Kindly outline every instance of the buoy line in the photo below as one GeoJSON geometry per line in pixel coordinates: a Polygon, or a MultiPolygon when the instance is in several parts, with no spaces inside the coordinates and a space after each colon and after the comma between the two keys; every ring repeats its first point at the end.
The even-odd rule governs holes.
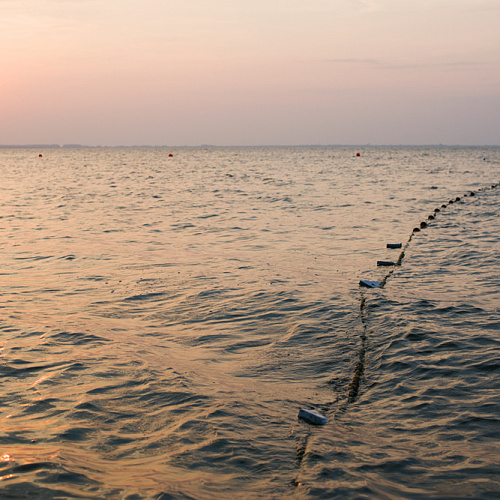
{"type": "MultiPolygon", "coordinates": [[[[433,214],[429,215],[426,221],[422,221],[419,227],[414,228],[404,246],[400,243],[387,243],[387,249],[402,249],[396,261],[377,261],[377,267],[393,267],[380,281],[360,280],[359,286],[366,288],[384,288],[388,279],[401,264],[405,256],[405,251],[416,234],[429,226],[431,220],[435,220],[437,214],[450,205],[460,201],[464,198],[475,197],[478,192],[495,189],[500,185],[500,182],[487,187],[481,188],[450,200],[434,210],[433,214]]],[[[346,391],[346,398],[338,409],[338,413],[344,413],[349,405],[354,403],[358,397],[363,375],[365,371],[365,360],[367,348],[367,337],[366,302],[365,291],[361,290],[361,298],[359,307],[362,330],[360,338],[361,344],[358,354],[358,360],[354,369],[353,375],[346,391]]],[[[298,418],[312,424],[305,436],[297,439],[296,448],[296,459],[298,467],[297,475],[291,480],[291,484],[296,487],[301,486],[300,477],[304,456],[307,451],[312,428],[316,425],[322,425],[327,423],[326,418],[316,411],[299,410],[298,418]]],[[[339,396],[335,401],[321,405],[321,409],[326,412],[340,400],[339,396]]]]}
{"type": "MultiPolygon", "coordinates": [[[[471,191],[461,197],[457,196],[446,203],[441,204],[440,208],[434,209],[434,213],[428,216],[426,221],[422,221],[419,227],[415,227],[409,237],[405,245],[398,243],[388,243],[387,248],[395,249],[403,248],[396,262],[388,261],[378,261],[376,266],[392,266],[392,268],[381,281],[360,280],[360,286],[366,288],[384,288],[388,279],[394,272],[398,265],[400,267],[405,256],[405,251],[408,247],[414,236],[422,230],[427,228],[432,220],[435,220],[437,214],[450,205],[458,202],[467,197],[475,197],[476,193],[496,189],[500,184],[498,183],[490,186],[481,188],[476,191],[471,191]]],[[[367,337],[366,313],[365,308],[366,300],[363,289],[360,304],[360,317],[362,326],[361,345],[359,352],[359,359],[356,365],[351,382],[347,390],[347,403],[352,404],[357,398],[362,377],[365,370],[365,360],[367,337]]]]}
{"type": "Polygon", "coordinates": [[[364,279],[360,280],[359,285],[366,288],[384,288],[388,279],[394,272],[397,267],[401,265],[405,255],[405,251],[415,235],[428,227],[441,211],[451,205],[461,201],[465,201],[464,198],[475,197],[477,193],[495,189],[500,185],[500,183],[485,187],[480,188],[475,191],[471,191],[461,196],[457,196],[451,199],[447,202],[441,204],[439,208],[435,208],[432,214],[428,215],[426,220],[421,221],[420,224],[413,229],[407,241],[403,247],[402,243],[388,243],[387,248],[395,249],[396,248],[403,248],[396,262],[390,261],[377,261],[377,266],[382,266],[393,267],[380,281],[372,281],[364,279]]]}

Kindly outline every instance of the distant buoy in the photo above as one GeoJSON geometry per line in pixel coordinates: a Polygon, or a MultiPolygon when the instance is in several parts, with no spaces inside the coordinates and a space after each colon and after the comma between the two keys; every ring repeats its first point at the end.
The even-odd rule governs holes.
{"type": "Polygon", "coordinates": [[[427,227],[427,223],[425,222],[421,222],[420,224],[420,228],[424,228],[427,227]]]}
{"type": "Polygon", "coordinates": [[[171,153],[167,156],[172,157],[173,157],[173,154],[171,153]]]}
{"type": "Polygon", "coordinates": [[[355,156],[360,157],[361,156],[359,152],[355,154],[357,155],[355,156]]]}
{"type": "Polygon", "coordinates": [[[41,158],[42,156],[42,154],[37,155],[41,158]]]}

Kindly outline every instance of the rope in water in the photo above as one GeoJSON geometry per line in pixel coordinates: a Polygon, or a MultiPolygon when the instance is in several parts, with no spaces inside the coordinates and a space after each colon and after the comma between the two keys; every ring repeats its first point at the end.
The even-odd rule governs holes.
{"type": "MultiPolygon", "coordinates": [[[[421,222],[419,227],[415,227],[410,235],[408,240],[395,265],[396,266],[400,266],[405,256],[405,251],[415,235],[422,230],[428,227],[431,222],[436,218],[438,213],[442,210],[455,203],[459,202],[468,197],[476,197],[476,191],[471,191],[468,193],[463,195],[462,197],[458,196],[441,205],[439,208],[435,208],[433,213],[428,216],[426,220],[421,222]]],[[[379,288],[384,288],[385,285],[388,279],[395,269],[393,267],[380,282],[379,288]]],[[[481,188],[477,190],[478,193],[483,191],[496,189],[499,184],[493,184],[490,186],[481,188]]]]}
{"type": "MultiPolygon", "coordinates": [[[[367,346],[366,299],[362,291],[362,297],[360,303],[360,316],[362,328],[361,338],[360,336],[361,344],[358,354],[358,360],[355,367],[352,378],[347,390],[347,401],[342,406],[340,411],[345,411],[348,405],[354,403],[358,397],[365,367],[365,359],[367,346]]],[[[461,197],[458,196],[450,200],[434,210],[434,213],[428,216],[426,221],[422,221],[419,227],[415,227],[404,246],[398,244],[393,246],[402,250],[396,262],[384,263],[382,265],[391,265],[392,269],[388,272],[378,285],[372,288],[384,288],[388,279],[394,272],[397,267],[401,265],[405,256],[405,251],[416,234],[425,229],[441,210],[452,204],[459,202],[464,198],[475,197],[477,193],[490,189],[496,189],[500,184],[499,182],[488,187],[481,188],[476,191],[471,191],[461,197]]],[[[296,460],[298,465],[299,471],[296,477],[292,479],[291,484],[296,487],[301,485],[299,478],[302,462],[306,453],[311,432],[309,430],[308,433],[297,441],[296,450],[296,460]]],[[[323,410],[328,411],[333,403],[323,405],[323,410]]]]}
{"type": "MultiPolygon", "coordinates": [[[[414,228],[407,241],[396,262],[383,263],[383,265],[389,264],[393,266],[391,269],[380,282],[378,286],[370,286],[373,288],[384,288],[388,279],[394,272],[398,265],[400,267],[405,256],[405,251],[408,247],[414,236],[422,230],[428,227],[432,220],[436,218],[437,214],[450,205],[461,201],[465,198],[476,196],[476,192],[478,193],[483,191],[496,189],[499,183],[490,186],[481,188],[476,191],[471,191],[461,197],[458,196],[445,203],[442,203],[439,208],[434,209],[434,213],[428,216],[426,221],[422,221],[419,227],[414,228]]],[[[365,306],[366,300],[363,294],[360,303],[360,314],[362,326],[361,345],[359,352],[359,358],[354,371],[353,376],[348,388],[348,403],[352,403],[357,399],[362,376],[365,368],[366,341],[367,337],[366,332],[366,319],[365,306]]],[[[376,282],[367,282],[370,283],[378,283],[376,282]]]]}

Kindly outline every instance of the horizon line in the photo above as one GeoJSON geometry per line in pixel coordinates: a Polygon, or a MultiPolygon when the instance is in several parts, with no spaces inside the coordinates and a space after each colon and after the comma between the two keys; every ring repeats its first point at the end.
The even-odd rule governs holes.
{"type": "Polygon", "coordinates": [[[399,144],[374,144],[366,143],[364,144],[279,144],[261,145],[257,144],[253,145],[222,145],[210,144],[188,145],[150,145],[146,144],[138,145],[96,145],[74,144],[0,144],[0,149],[73,149],[86,148],[90,149],[109,148],[205,148],[255,148],[274,147],[278,148],[295,147],[370,147],[500,147],[500,144],[399,144]]]}

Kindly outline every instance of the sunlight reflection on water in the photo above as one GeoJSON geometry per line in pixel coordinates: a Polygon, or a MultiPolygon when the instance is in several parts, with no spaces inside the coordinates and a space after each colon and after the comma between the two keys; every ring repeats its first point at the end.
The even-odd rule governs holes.
{"type": "Polygon", "coordinates": [[[492,450],[498,402],[493,381],[498,368],[499,243],[498,190],[489,186],[499,180],[500,150],[471,148],[362,148],[359,158],[351,148],[48,149],[41,160],[32,150],[0,150],[3,195],[0,204],[1,257],[2,441],[0,475],[10,495],[155,498],[232,498],[243,491],[247,498],[273,498],[289,495],[332,498],[387,497],[458,497],[473,494],[478,498],[500,491],[492,450]],[[385,289],[359,290],[360,278],[380,280],[389,272],[375,265],[378,260],[395,260],[395,250],[386,249],[386,242],[407,242],[413,228],[450,198],[487,187],[476,196],[449,206],[407,246],[402,266],[391,270],[385,289]],[[314,408],[328,415],[329,424],[317,430],[296,419],[300,407],[314,408]],[[359,393],[349,402],[348,389],[361,360],[359,393]]]}

